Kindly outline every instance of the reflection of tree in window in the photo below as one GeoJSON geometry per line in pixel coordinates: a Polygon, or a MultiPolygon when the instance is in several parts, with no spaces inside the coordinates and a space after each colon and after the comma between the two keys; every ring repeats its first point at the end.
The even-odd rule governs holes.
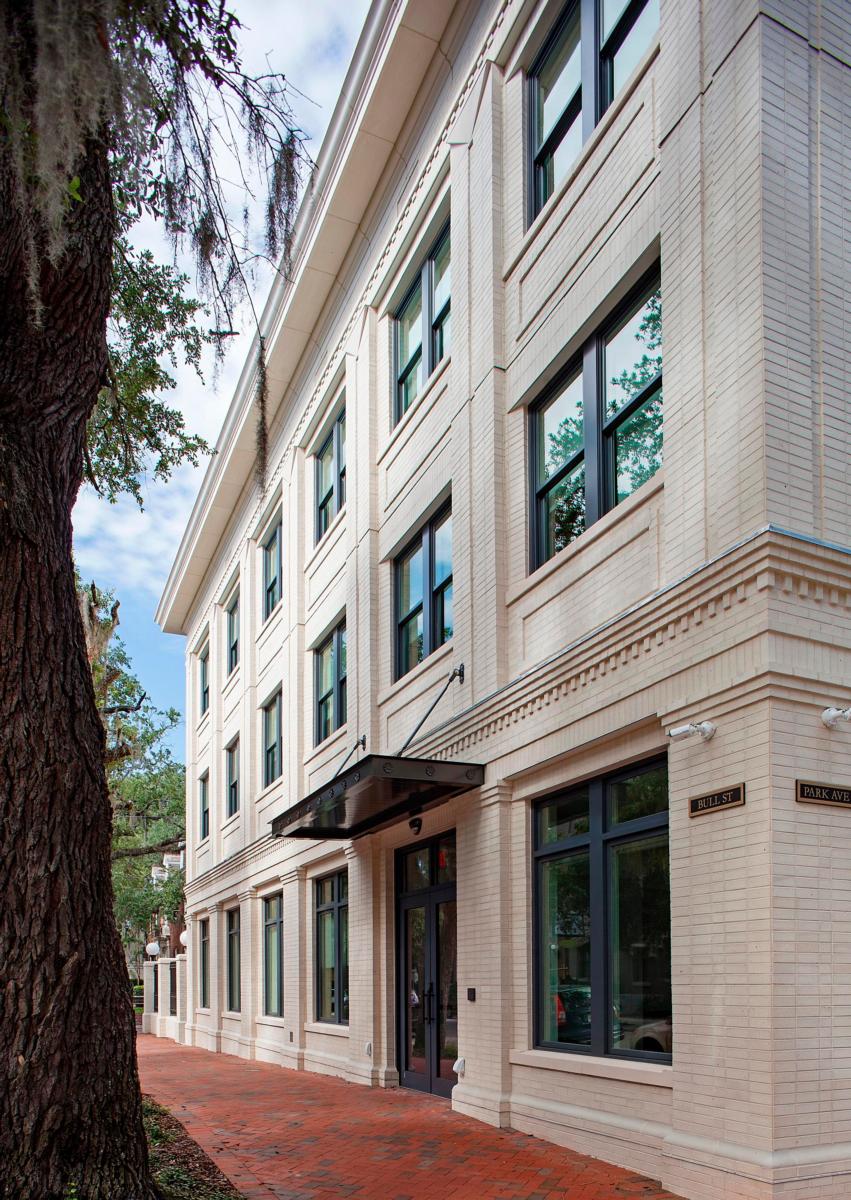
{"type": "Polygon", "coordinates": [[[661,292],[658,287],[608,344],[606,351],[607,366],[615,342],[624,334],[628,334],[634,361],[606,380],[605,419],[612,417],[636,397],[648,390],[646,400],[615,429],[616,455],[616,502],[624,499],[655,474],[662,462],[662,327],[661,292]]]}

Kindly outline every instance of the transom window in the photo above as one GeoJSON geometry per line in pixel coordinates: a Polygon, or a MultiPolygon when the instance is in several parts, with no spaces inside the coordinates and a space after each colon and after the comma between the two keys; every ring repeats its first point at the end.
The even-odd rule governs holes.
{"type": "Polygon", "coordinates": [[[347,871],[342,871],[316,881],[315,902],[316,936],[316,1017],[318,1021],[347,1024],[349,1019],[348,893],[347,871]]]}
{"type": "Polygon", "coordinates": [[[564,179],[585,142],[650,45],[659,24],[659,0],[575,0],[566,7],[544,45],[530,73],[532,128],[532,218],[537,214],[564,179]],[[591,53],[584,44],[590,41],[591,53]]]}
{"type": "Polygon", "coordinates": [[[227,656],[228,676],[234,671],[239,662],[240,640],[240,593],[238,587],[230,600],[227,609],[227,656]]]}
{"type": "Polygon", "coordinates": [[[239,811],[240,799],[240,745],[238,737],[226,748],[227,801],[226,810],[228,818],[234,815],[239,811]]]}
{"type": "Polygon", "coordinates": [[[200,840],[204,840],[209,836],[210,828],[209,799],[209,774],[206,773],[200,777],[199,782],[200,824],[200,840]]]}
{"type": "Polygon", "coordinates": [[[347,634],[345,621],[336,627],[328,638],[315,652],[316,736],[317,745],[347,721],[347,634]]]}
{"type": "Polygon", "coordinates": [[[270,616],[281,600],[282,570],[282,527],[280,517],[267,535],[263,543],[264,616],[265,620],[270,616]]]}
{"type": "Polygon", "coordinates": [[[263,766],[264,786],[268,786],[282,775],[282,694],[280,690],[274,697],[263,709],[263,742],[264,762],[263,766]]]}
{"type": "Polygon", "coordinates": [[[200,713],[202,716],[208,711],[210,702],[209,663],[209,645],[206,645],[201,651],[199,657],[199,693],[200,713]]]}
{"type": "Polygon", "coordinates": [[[241,1007],[241,960],[240,937],[240,908],[226,910],[227,975],[227,1010],[233,1012],[239,1012],[241,1007]]]}
{"type": "Polygon", "coordinates": [[[316,522],[315,539],[317,543],[325,533],[334,518],[344,506],[346,497],[346,415],[344,407],[336,419],[330,433],[316,456],[316,522]]]}
{"type": "Polygon", "coordinates": [[[267,1016],[283,1016],[283,929],[282,892],[264,899],[264,1011],[267,1016]]]}
{"type": "Polygon", "coordinates": [[[544,1048],[669,1060],[672,1047],[669,850],[668,845],[668,779],[665,761],[657,761],[607,778],[592,780],[539,803],[534,810],[534,861],[536,900],[535,975],[536,1043],[544,1048]]]}
{"type": "Polygon", "coordinates": [[[395,329],[396,388],[395,421],[400,420],[419,394],[434,369],[450,351],[451,331],[451,254],[450,231],[447,224],[424,262],[415,281],[396,314],[395,329]]]}
{"type": "Polygon", "coordinates": [[[645,280],[609,324],[589,340],[565,372],[530,411],[531,468],[533,497],[531,566],[533,570],[561,550],[601,516],[629,496],[658,470],[662,462],[662,330],[661,291],[657,273],[645,280]]]}
{"type": "Polygon", "coordinates": [[[453,636],[452,515],[448,507],[441,510],[406,548],[396,561],[395,568],[396,582],[397,678],[402,676],[453,636]]]}

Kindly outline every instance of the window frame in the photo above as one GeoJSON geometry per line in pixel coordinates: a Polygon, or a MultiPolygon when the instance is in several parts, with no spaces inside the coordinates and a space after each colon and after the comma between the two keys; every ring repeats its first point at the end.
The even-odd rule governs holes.
{"type": "Polygon", "coordinates": [[[345,617],[316,648],[314,652],[314,745],[319,746],[347,722],[347,663],[345,672],[341,670],[342,655],[341,653],[343,638],[348,634],[345,617]],[[333,654],[333,676],[330,690],[321,693],[322,655],[330,646],[333,654]],[[332,704],[331,728],[324,738],[321,734],[321,704],[330,697],[332,704]]]}
{"type": "Polygon", "coordinates": [[[240,654],[240,589],[238,585],[231,596],[226,608],[227,669],[229,679],[239,664],[240,654]]]}
{"type": "Polygon", "coordinates": [[[263,901],[263,1011],[265,1016],[283,1017],[284,1013],[283,980],[283,892],[281,890],[262,897],[263,901]],[[267,990],[268,972],[267,951],[268,953],[267,932],[270,928],[276,929],[277,957],[278,967],[277,971],[278,995],[279,1001],[276,1012],[271,1009],[267,990]],[[269,906],[271,902],[276,900],[280,901],[279,916],[269,919],[269,906]]]}
{"type": "Polygon", "coordinates": [[[240,809],[240,738],[238,734],[226,747],[225,751],[226,767],[226,819],[236,816],[240,809]]]}
{"type": "Polygon", "coordinates": [[[451,221],[447,218],[423,259],[416,275],[393,314],[393,370],[394,384],[393,425],[397,425],[426,388],[428,380],[440,363],[451,356],[451,345],[437,358],[436,334],[451,313],[452,295],[451,284],[448,297],[438,312],[434,312],[434,262],[445,242],[449,240],[450,268],[452,264],[451,221]],[[421,298],[421,338],[419,358],[413,357],[402,365],[400,358],[399,333],[401,316],[419,287],[421,298]],[[422,362],[422,384],[420,393],[405,408],[402,403],[403,386],[409,376],[416,368],[417,362],[422,362]]]}
{"type": "Polygon", "coordinates": [[[346,908],[347,930],[349,901],[347,868],[343,868],[331,873],[323,875],[314,879],[314,1012],[316,1023],[348,1026],[350,1021],[350,1012],[342,1017],[340,1000],[342,972],[342,940],[340,934],[340,911],[346,908]],[[321,1017],[321,926],[318,915],[325,912],[332,912],[334,932],[335,1012],[332,1018],[321,1017]],[[332,880],[332,899],[324,903],[319,902],[321,884],[332,880]],[[346,878],[346,893],[343,899],[340,894],[340,880],[346,878]]]}
{"type": "Polygon", "coordinates": [[[282,734],[282,688],[279,688],[261,709],[263,730],[262,742],[263,750],[263,788],[269,787],[283,775],[282,734]],[[276,706],[275,733],[275,743],[267,743],[267,713],[276,706]],[[275,764],[277,768],[277,774],[270,774],[269,761],[269,750],[275,750],[275,764]]]}
{"type": "Polygon", "coordinates": [[[199,652],[199,696],[200,718],[204,718],[210,707],[210,677],[209,673],[210,663],[210,644],[208,640],[199,652]]]}
{"type": "Polygon", "coordinates": [[[267,529],[262,541],[263,561],[263,622],[267,622],[282,602],[282,516],[279,514],[267,529]],[[269,569],[274,554],[274,575],[269,569]]]}
{"type": "Polygon", "coordinates": [[[345,508],[347,478],[346,474],[345,437],[343,433],[346,423],[345,390],[342,394],[342,407],[334,418],[331,429],[314,456],[315,495],[314,506],[314,544],[318,545],[336,517],[345,508]],[[332,448],[331,487],[324,494],[320,493],[321,481],[320,460],[330,444],[332,448]],[[324,506],[330,500],[331,504],[327,525],[322,529],[322,515],[324,506]]]}
{"type": "Polygon", "coordinates": [[[199,776],[199,813],[200,817],[199,826],[200,835],[199,842],[207,840],[210,835],[210,814],[209,791],[209,769],[199,776]]]}
{"type": "Polygon", "coordinates": [[[199,1007],[203,1009],[209,1009],[210,985],[209,928],[210,923],[209,918],[201,918],[198,923],[199,935],[199,1007]]]}
{"type": "Polygon", "coordinates": [[[453,535],[452,569],[447,577],[435,586],[434,579],[435,541],[436,530],[446,518],[452,516],[452,505],[450,497],[406,544],[394,560],[394,679],[398,680],[425,661],[432,653],[453,639],[438,639],[435,627],[438,607],[435,601],[436,596],[452,587],[454,601],[454,526],[453,535]],[[402,628],[417,611],[416,607],[403,614],[400,609],[401,597],[401,570],[404,562],[419,544],[423,549],[423,599],[422,603],[423,619],[423,655],[420,663],[414,663],[402,670],[402,628]]]}
{"type": "Polygon", "coordinates": [[[605,515],[618,506],[614,436],[619,428],[663,386],[664,364],[664,330],[662,346],[663,368],[611,417],[605,418],[605,386],[604,353],[607,340],[629,313],[661,287],[661,270],[658,260],[636,283],[529,407],[527,424],[529,475],[529,570],[531,574],[562,551],[546,555],[546,525],[542,517],[544,499],[585,460],[585,532],[605,515]],[[556,395],[579,375],[582,379],[583,445],[544,482],[539,483],[539,423],[543,412],[556,395]]]}
{"type": "Polygon", "coordinates": [[[527,131],[529,149],[527,157],[528,226],[532,223],[561,185],[556,185],[552,194],[543,197],[539,184],[540,161],[558,146],[578,114],[581,121],[581,140],[584,147],[613,100],[613,67],[615,55],[627,39],[643,11],[654,0],[629,0],[605,40],[601,42],[603,0],[569,0],[557,17],[527,73],[528,116],[527,131]],[[580,39],[580,79],[578,88],[541,145],[536,144],[536,122],[539,76],[549,54],[577,9],[579,13],[580,39]]]}
{"type": "Polygon", "coordinates": [[[241,1013],[241,910],[239,905],[226,909],[226,1012],[231,1013],[241,1013]],[[236,1004],[232,1004],[235,998],[236,1004]]]}
{"type": "Polygon", "coordinates": [[[667,834],[670,857],[670,809],[610,826],[607,817],[607,798],[613,784],[668,766],[667,755],[661,755],[591,779],[580,781],[538,799],[531,806],[532,904],[532,989],[533,1043],[535,1048],[563,1053],[666,1064],[672,1063],[672,1053],[616,1048],[610,1045],[609,1017],[613,1006],[613,981],[610,966],[612,938],[611,919],[611,847],[628,844],[654,834],[667,834]],[[588,1046],[548,1040],[544,1037],[546,994],[541,986],[544,932],[542,928],[542,864],[562,859],[582,850],[587,850],[589,862],[589,902],[591,1005],[591,1038],[588,1046]],[[538,813],[549,804],[585,786],[589,794],[589,831],[543,846],[539,844],[538,813]]]}

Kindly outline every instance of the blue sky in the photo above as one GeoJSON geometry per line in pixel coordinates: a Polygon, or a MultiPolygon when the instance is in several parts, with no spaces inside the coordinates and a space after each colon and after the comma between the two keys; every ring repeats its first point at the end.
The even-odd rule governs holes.
{"type": "MultiPolygon", "coordinates": [[[[84,486],[74,511],[75,554],[82,577],[114,592],[121,603],[119,633],[128,648],[136,673],[156,706],[184,709],[184,638],[161,633],[152,617],[206,467],[206,459],[198,468],[184,467],[167,483],[147,482],[144,512],[128,497],[112,506],[84,486]]],[[[242,48],[245,67],[257,74],[271,67],[284,73],[295,89],[292,100],[296,120],[310,136],[309,151],[315,158],[368,9],[368,0],[301,0],[232,0],[230,6],[243,24],[242,48]]],[[[245,317],[242,336],[233,339],[214,387],[211,363],[206,362],[203,383],[189,370],[177,371],[177,388],[168,398],[185,413],[188,428],[215,443],[250,342],[251,328],[245,317]]],[[[139,225],[135,242],[148,247],[164,261],[171,261],[172,253],[153,223],[139,225]]],[[[262,309],[272,276],[268,268],[259,274],[254,288],[258,311],[262,309]]],[[[172,734],[171,745],[181,761],[185,753],[183,724],[172,734]]],[[[178,258],[178,264],[192,277],[191,260],[178,258]]]]}

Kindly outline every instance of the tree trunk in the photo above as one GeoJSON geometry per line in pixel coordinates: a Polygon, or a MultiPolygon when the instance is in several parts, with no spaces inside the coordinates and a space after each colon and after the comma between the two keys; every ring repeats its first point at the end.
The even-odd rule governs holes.
{"type": "Polygon", "coordinates": [[[34,327],[26,284],[27,247],[0,139],[0,667],[0,1196],[5,1200],[101,1200],[149,1200],[157,1194],[150,1180],[135,1055],[135,1027],[128,976],[113,915],[110,864],[111,816],[104,767],[104,736],[96,708],[76,593],[71,550],[71,510],[81,481],[84,429],[106,369],[105,327],[110,295],[113,217],[107,155],[100,141],[87,145],[79,174],[83,203],[73,206],[67,250],[58,266],[41,270],[42,325],[34,327]]]}

